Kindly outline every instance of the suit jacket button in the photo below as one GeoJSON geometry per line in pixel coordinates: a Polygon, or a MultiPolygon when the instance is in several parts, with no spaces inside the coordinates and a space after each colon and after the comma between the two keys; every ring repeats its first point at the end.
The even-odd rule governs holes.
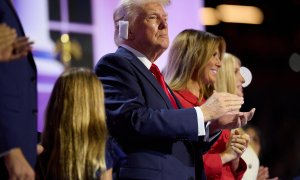
{"type": "Polygon", "coordinates": [[[248,166],[249,170],[250,169],[252,168],[252,164],[250,163],[248,166]]]}

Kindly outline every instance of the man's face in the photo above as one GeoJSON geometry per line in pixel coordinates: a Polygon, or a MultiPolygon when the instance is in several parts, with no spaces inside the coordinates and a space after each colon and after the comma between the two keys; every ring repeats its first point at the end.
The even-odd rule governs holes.
{"type": "Polygon", "coordinates": [[[163,6],[161,4],[157,3],[148,3],[143,5],[140,9],[138,16],[134,25],[132,29],[131,30],[135,43],[142,51],[146,51],[148,53],[147,51],[159,51],[164,50],[168,47],[169,43],[168,31],[167,16],[163,6]]]}

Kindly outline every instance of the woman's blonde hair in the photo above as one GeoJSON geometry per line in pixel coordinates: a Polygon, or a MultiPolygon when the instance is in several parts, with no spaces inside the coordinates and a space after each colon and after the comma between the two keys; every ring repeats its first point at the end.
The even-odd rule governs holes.
{"type": "Polygon", "coordinates": [[[240,66],[241,63],[239,59],[235,56],[229,53],[225,53],[221,62],[222,63],[221,68],[220,67],[217,74],[217,78],[215,84],[214,84],[216,91],[221,92],[227,92],[232,94],[236,94],[236,77],[235,72],[236,62],[240,66]]]}
{"type": "Polygon", "coordinates": [[[204,84],[201,79],[203,76],[205,67],[208,62],[213,55],[216,49],[218,49],[222,58],[224,51],[225,53],[226,45],[225,41],[222,36],[217,36],[208,32],[201,31],[192,29],[187,29],[178,34],[174,40],[170,49],[169,54],[167,65],[164,72],[165,78],[171,89],[178,91],[181,90],[186,89],[188,81],[191,80],[198,82],[200,89],[200,95],[199,100],[201,101],[204,96],[206,98],[211,95],[214,86],[209,86],[204,84]]]}
{"type": "Polygon", "coordinates": [[[62,74],[55,83],[47,108],[45,116],[45,128],[42,137],[42,144],[45,150],[42,154],[42,162],[44,162],[43,171],[46,178],[57,179],[94,179],[97,173],[106,169],[105,160],[105,147],[107,135],[107,131],[105,119],[104,96],[102,84],[90,70],[83,68],[71,68],[62,74]]]}

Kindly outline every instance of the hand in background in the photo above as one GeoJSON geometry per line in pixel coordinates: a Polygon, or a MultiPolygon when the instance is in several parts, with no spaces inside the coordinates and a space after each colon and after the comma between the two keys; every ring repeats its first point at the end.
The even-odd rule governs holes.
{"type": "Polygon", "coordinates": [[[238,114],[239,110],[244,102],[243,98],[236,95],[231,94],[222,92],[218,92],[214,91],[214,93],[209,97],[205,103],[201,106],[200,107],[203,113],[205,122],[212,120],[218,119],[220,117],[228,113],[234,114],[238,114]]]}
{"type": "Polygon", "coordinates": [[[0,24],[0,62],[3,61],[8,61],[17,59],[23,57],[27,56],[27,55],[32,48],[31,45],[34,43],[30,41],[28,37],[17,37],[17,35],[15,29],[11,28],[5,24],[0,24]]]}
{"type": "Polygon", "coordinates": [[[260,166],[259,169],[257,177],[257,180],[278,180],[278,177],[270,178],[269,177],[269,171],[268,167],[260,166]]]}
{"type": "Polygon", "coordinates": [[[35,175],[34,171],[30,165],[25,158],[20,148],[13,148],[4,158],[5,164],[9,175],[9,179],[11,180],[20,179],[29,180],[33,180],[35,179],[35,175]]]}
{"type": "Polygon", "coordinates": [[[10,55],[9,59],[12,60],[27,56],[30,51],[32,50],[32,46],[30,46],[34,43],[31,41],[30,42],[28,37],[20,37],[18,38],[17,38],[15,42],[12,45],[13,50],[11,55],[10,55]]]}
{"type": "Polygon", "coordinates": [[[12,54],[13,46],[12,46],[16,39],[17,35],[15,29],[11,28],[5,24],[1,23],[0,26],[0,61],[5,61],[9,60],[10,54],[12,54]]]}

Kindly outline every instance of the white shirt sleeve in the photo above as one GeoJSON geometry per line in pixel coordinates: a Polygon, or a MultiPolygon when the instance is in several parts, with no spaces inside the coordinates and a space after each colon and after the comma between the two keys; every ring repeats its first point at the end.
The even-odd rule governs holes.
{"type": "Polygon", "coordinates": [[[212,137],[208,136],[210,135],[209,130],[209,128],[210,122],[207,123],[205,128],[204,117],[204,116],[202,111],[200,107],[198,106],[199,107],[194,107],[196,111],[197,116],[198,130],[198,136],[205,136],[204,139],[205,142],[209,142],[216,138],[216,136],[218,136],[221,132],[220,130],[217,134],[216,132],[212,137]]]}
{"type": "Polygon", "coordinates": [[[197,116],[198,130],[198,136],[205,136],[206,134],[204,121],[204,117],[202,111],[200,107],[194,107],[196,111],[197,116]]]}

